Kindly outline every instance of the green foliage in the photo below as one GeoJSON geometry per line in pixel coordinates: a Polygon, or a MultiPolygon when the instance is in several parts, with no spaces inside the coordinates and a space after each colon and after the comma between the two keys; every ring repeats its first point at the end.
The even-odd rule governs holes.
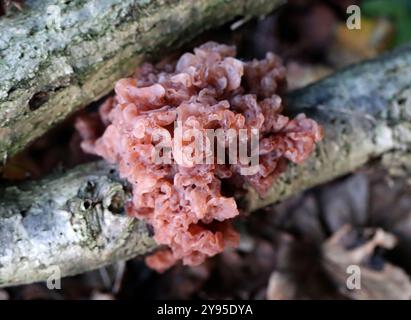
{"type": "Polygon", "coordinates": [[[395,33],[394,45],[399,45],[403,43],[411,41],[411,0],[365,0],[361,6],[363,14],[370,17],[384,17],[388,18],[393,22],[395,29],[396,35],[395,33]]]}

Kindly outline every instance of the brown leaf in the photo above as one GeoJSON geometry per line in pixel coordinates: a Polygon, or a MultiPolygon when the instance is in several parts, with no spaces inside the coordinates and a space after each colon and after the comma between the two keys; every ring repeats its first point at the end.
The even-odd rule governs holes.
{"type": "Polygon", "coordinates": [[[360,232],[356,232],[351,226],[345,225],[339,230],[328,240],[322,245],[323,259],[323,264],[328,273],[338,287],[341,293],[352,299],[366,300],[371,299],[411,299],[411,283],[407,274],[400,268],[384,261],[378,255],[379,248],[388,249],[392,249],[396,244],[396,238],[392,235],[380,229],[365,229],[360,232]],[[353,289],[348,289],[348,277],[352,274],[348,271],[350,266],[358,266],[359,286],[353,289]]]}

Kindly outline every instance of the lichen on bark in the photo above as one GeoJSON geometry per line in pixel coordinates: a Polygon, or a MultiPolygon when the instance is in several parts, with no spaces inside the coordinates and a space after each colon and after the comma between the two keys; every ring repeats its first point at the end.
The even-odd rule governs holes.
{"type": "MultiPolygon", "coordinates": [[[[286,173],[281,175],[264,197],[259,197],[255,191],[250,188],[247,197],[243,200],[249,212],[285,198],[299,190],[303,190],[348,173],[372,160],[384,156],[392,159],[393,155],[399,161],[398,152],[401,151],[403,159],[409,158],[411,147],[411,96],[410,92],[411,82],[409,76],[411,72],[411,45],[407,45],[373,60],[367,61],[342,71],[310,86],[289,94],[287,101],[288,106],[287,110],[291,113],[303,112],[323,126],[325,138],[318,144],[315,155],[299,166],[292,165],[286,173]]],[[[396,163],[385,161],[387,168],[392,169],[396,163]]]]}
{"type": "Polygon", "coordinates": [[[128,196],[127,185],[118,178],[116,171],[105,163],[99,162],[78,167],[62,175],[57,174],[37,182],[31,182],[18,186],[3,187],[1,191],[0,208],[0,286],[45,280],[51,275],[51,267],[58,267],[62,275],[72,275],[110,263],[152,251],[156,246],[147,227],[143,222],[126,216],[124,212],[124,203],[128,196]]]}
{"type": "Polygon", "coordinates": [[[26,2],[25,10],[10,17],[3,17],[0,21],[0,157],[3,161],[23,148],[73,111],[108,93],[113,87],[115,81],[130,74],[141,61],[169,48],[175,48],[207,29],[218,26],[237,17],[246,16],[257,16],[271,11],[284,0],[198,0],[101,0],[83,1],[33,0],[26,2]]]}

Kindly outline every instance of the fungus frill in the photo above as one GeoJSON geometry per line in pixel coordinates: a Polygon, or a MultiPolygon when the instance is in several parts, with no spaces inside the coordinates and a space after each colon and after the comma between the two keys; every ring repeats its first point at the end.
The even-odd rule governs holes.
{"type": "Polygon", "coordinates": [[[298,164],[306,159],[322,136],[322,131],[316,122],[300,114],[293,120],[281,114],[282,102],[280,95],[285,89],[285,70],[278,57],[269,52],[262,61],[243,62],[235,58],[235,47],[208,42],[188,53],[183,54],[175,65],[168,64],[160,68],[147,63],[137,70],[133,78],[119,80],[115,86],[115,96],[107,100],[100,109],[101,119],[107,127],[101,137],[95,139],[82,118],[78,120],[77,127],[84,140],[81,145],[85,151],[101,156],[110,162],[118,164],[120,175],[131,183],[133,196],[126,209],[130,215],[144,219],[153,226],[155,241],[164,247],[146,259],[147,264],[158,271],[164,271],[179,260],[188,265],[198,265],[208,257],[220,252],[227,246],[236,246],[240,237],[231,224],[231,219],[240,214],[234,198],[222,195],[221,181],[231,179],[251,184],[260,194],[264,194],[274,181],[276,176],[285,170],[287,159],[298,164]],[[204,132],[210,129],[219,129],[235,131],[257,129],[259,133],[259,160],[258,173],[251,175],[242,175],[243,164],[195,163],[179,159],[174,155],[191,153],[190,144],[193,130],[204,132]],[[160,145],[168,147],[172,152],[174,161],[162,163],[154,162],[152,156],[160,145]],[[181,143],[175,143],[176,137],[172,130],[176,121],[181,123],[181,143]]]}

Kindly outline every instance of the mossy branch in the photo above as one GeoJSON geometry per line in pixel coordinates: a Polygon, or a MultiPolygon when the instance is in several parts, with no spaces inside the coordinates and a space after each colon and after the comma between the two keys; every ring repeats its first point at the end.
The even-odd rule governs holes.
{"type": "Polygon", "coordinates": [[[32,282],[44,280],[55,274],[55,267],[60,268],[61,276],[71,275],[94,269],[121,259],[127,259],[152,251],[156,246],[145,224],[141,221],[124,215],[123,206],[128,196],[126,184],[118,178],[115,170],[102,161],[78,167],[68,172],[56,174],[37,182],[31,182],[18,186],[1,188],[0,211],[0,286],[32,282]]]}
{"type": "Polygon", "coordinates": [[[0,22],[0,163],[22,149],[72,112],[108,93],[113,87],[115,81],[130,74],[141,61],[170,48],[175,48],[207,29],[219,26],[235,18],[258,16],[268,13],[285,1],[283,0],[92,0],[87,1],[81,0],[64,1],[56,0],[33,0],[27,2],[24,11],[11,17],[1,17],[0,22]]]}

